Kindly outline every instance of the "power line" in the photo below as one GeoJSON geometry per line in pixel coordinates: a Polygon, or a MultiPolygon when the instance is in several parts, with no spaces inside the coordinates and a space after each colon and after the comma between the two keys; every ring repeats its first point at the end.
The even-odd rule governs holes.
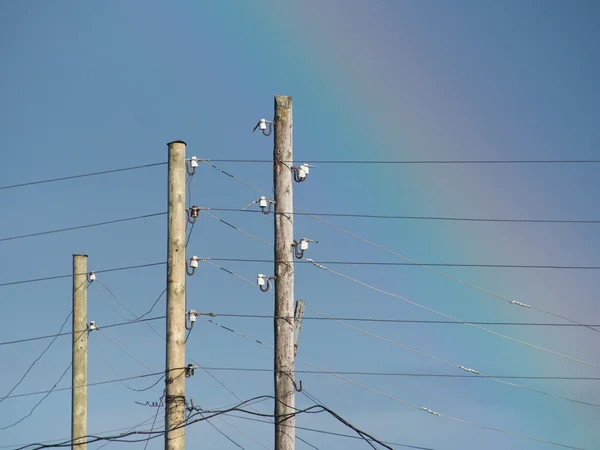
{"type": "MultiPolygon", "coordinates": [[[[77,330],[79,331],[58,333],[53,335],[47,335],[21,339],[17,340],[8,341],[0,342],[0,346],[22,343],[53,338],[62,336],[71,335],[82,332],[87,330],[77,330]]],[[[167,316],[158,316],[156,317],[141,319],[134,320],[113,324],[101,325],[103,329],[122,326],[126,325],[157,320],[165,318],[167,316]]]]}
{"type": "MultiPolygon", "coordinates": [[[[419,267],[425,265],[435,267],[449,267],[482,268],[504,268],[527,269],[545,269],[568,270],[600,270],[600,266],[578,266],[556,265],[537,265],[515,264],[486,264],[464,263],[420,263],[398,262],[362,261],[323,261],[322,264],[337,265],[342,265],[393,266],[419,267]]],[[[208,258],[213,261],[232,262],[271,263],[273,263],[273,260],[265,259],[234,258],[208,258]]],[[[311,264],[308,260],[297,259],[292,262],[296,263],[305,264],[311,264]]],[[[277,261],[281,263],[285,263],[288,261],[277,261]]]]}
{"type": "MultiPolygon", "coordinates": [[[[333,217],[362,218],[392,220],[412,220],[435,221],[475,222],[508,223],[526,223],[571,224],[600,224],[600,220],[566,219],[539,219],[517,218],[493,218],[471,217],[435,216],[399,215],[366,214],[358,213],[318,213],[299,211],[293,212],[273,212],[273,214],[279,214],[300,216],[333,217]]],[[[256,213],[262,213],[262,211],[233,208],[216,208],[208,207],[204,210],[214,211],[233,212],[256,213]]]]}
{"type": "Polygon", "coordinates": [[[164,165],[168,162],[158,162],[160,163],[155,163],[128,167],[108,170],[74,175],[49,179],[28,182],[10,185],[0,186],[0,190],[5,190],[28,186],[50,183],[69,180],[94,176],[103,175],[120,172],[136,170],[164,165]]]}
{"type": "MultiPolygon", "coordinates": [[[[513,432],[498,428],[482,425],[452,416],[436,412],[426,407],[417,405],[386,393],[370,387],[341,375],[322,368],[302,360],[300,360],[303,364],[331,375],[369,391],[403,404],[416,410],[426,412],[434,416],[443,417],[449,420],[465,424],[477,428],[497,432],[522,439],[543,443],[560,447],[578,450],[585,450],[585,449],[556,442],[538,438],[525,434],[513,432]]],[[[272,349],[273,347],[256,339],[234,330],[223,326],[200,315],[201,318],[210,322],[217,326],[268,348],[272,349]]]]}
{"type": "MultiPolygon", "coordinates": [[[[387,377],[403,377],[426,378],[455,378],[484,379],[476,375],[462,374],[426,373],[394,372],[353,371],[338,371],[332,370],[331,373],[346,375],[357,375],[387,377]]],[[[579,377],[557,376],[528,376],[524,375],[520,376],[492,375],[487,376],[502,379],[519,379],[542,380],[569,381],[600,381],[600,377],[579,377]]],[[[247,372],[268,373],[272,374],[275,370],[267,368],[229,367],[201,367],[204,369],[214,371],[247,372]]],[[[295,370],[294,373],[307,374],[315,374],[322,375],[326,373],[321,371],[311,370],[295,370]]]]}
{"type": "MultiPolygon", "coordinates": [[[[317,164],[376,164],[404,164],[408,165],[413,164],[424,165],[429,164],[433,165],[444,164],[454,165],[469,164],[599,164],[600,160],[593,159],[569,160],[562,160],[302,160],[306,163],[317,164]]],[[[246,159],[207,159],[201,161],[240,163],[268,163],[273,164],[274,160],[246,159]]],[[[277,161],[281,163],[292,163],[295,161],[277,161]]]]}
{"type": "Polygon", "coordinates": [[[4,238],[0,238],[0,242],[23,239],[33,237],[52,234],[70,231],[101,226],[105,225],[137,220],[149,218],[166,215],[165,211],[160,213],[155,213],[137,216],[106,221],[76,226],[57,229],[9,237],[4,238]]]}
{"type": "MultiPolygon", "coordinates": [[[[535,310],[574,323],[579,324],[581,323],[566,316],[535,306],[526,304],[512,300],[476,285],[465,281],[441,271],[423,264],[417,261],[366,239],[358,235],[331,223],[319,217],[311,215],[315,219],[337,230],[373,247],[401,258],[409,262],[419,264],[425,269],[443,277],[464,285],[493,297],[511,304],[535,310]]],[[[256,190],[266,195],[270,194],[231,174],[226,172],[211,164],[205,163],[217,170],[236,180],[251,187],[256,190]]],[[[600,332],[597,328],[587,327],[589,329],[596,332],[600,332]]],[[[307,213],[299,208],[294,208],[302,213],[307,213]]]]}
{"type": "Polygon", "coordinates": [[[162,372],[158,372],[140,375],[133,376],[90,383],[73,387],[67,387],[50,390],[39,391],[17,394],[12,395],[0,398],[0,400],[25,397],[44,394],[54,392],[69,391],[75,388],[86,387],[90,387],[123,382],[123,381],[127,381],[144,378],[156,376],[164,377],[165,374],[163,370],[162,372]]]}
{"type": "MultiPolygon", "coordinates": [[[[429,324],[436,325],[440,324],[455,325],[461,325],[461,323],[453,321],[433,320],[390,319],[378,318],[354,317],[331,317],[333,318],[310,316],[304,316],[302,320],[309,320],[326,321],[335,320],[352,321],[382,323],[413,324],[429,324]]],[[[462,323],[468,323],[480,325],[513,326],[543,326],[566,327],[579,327],[600,326],[600,324],[584,324],[562,323],[547,323],[525,322],[494,322],[472,321],[466,321],[462,323]]],[[[274,315],[244,314],[212,313],[203,313],[206,315],[224,317],[252,318],[267,319],[274,319],[274,315]]]]}
{"type": "Polygon", "coordinates": [[[320,269],[331,273],[379,293],[392,297],[445,318],[475,328],[492,335],[551,354],[584,364],[593,366],[600,367],[599,363],[588,361],[581,359],[543,347],[490,330],[479,325],[472,324],[461,320],[448,314],[443,313],[432,308],[415,302],[399,295],[392,293],[376,287],[357,279],[351,277],[319,264],[307,258],[308,261],[312,261],[314,266],[320,269]]]}
{"type": "Polygon", "coordinates": [[[54,335],[52,340],[44,350],[40,354],[30,365],[23,375],[21,377],[18,382],[14,385],[4,397],[0,398],[0,403],[1,403],[12,394],[17,387],[23,382],[26,377],[30,372],[38,361],[46,354],[62,331],[67,322],[71,316],[73,312],[71,309],[68,315],[67,315],[60,328],[58,334],[54,335]]]}
{"type": "MultiPolygon", "coordinates": [[[[361,437],[339,433],[316,429],[298,426],[295,426],[296,429],[306,431],[324,434],[355,439],[362,439],[361,437]]],[[[420,450],[436,450],[429,447],[416,446],[387,441],[380,441],[389,445],[413,449],[420,450]]],[[[228,413],[223,415],[225,415],[239,419],[244,420],[268,424],[272,423],[265,420],[255,418],[239,416],[237,415],[228,413]]]]}
{"type": "MultiPolygon", "coordinates": [[[[44,277],[22,280],[0,283],[0,287],[23,284],[60,279],[73,277],[72,272],[71,274],[59,275],[54,276],[44,277]]],[[[95,273],[105,273],[137,269],[152,267],[166,264],[166,262],[157,262],[145,264],[141,264],[122,267],[112,268],[108,269],[96,270],[95,273]]],[[[74,274],[77,275],[83,275],[81,274],[74,274]]]]}

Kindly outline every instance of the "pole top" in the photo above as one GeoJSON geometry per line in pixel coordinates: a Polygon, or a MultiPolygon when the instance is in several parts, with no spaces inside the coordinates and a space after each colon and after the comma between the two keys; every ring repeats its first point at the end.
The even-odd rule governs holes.
{"type": "Polygon", "coordinates": [[[177,141],[173,141],[166,144],[169,146],[173,144],[180,144],[187,145],[185,141],[179,140],[175,140],[177,141]]]}
{"type": "Polygon", "coordinates": [[[88,255],[86,254],[73,254],[73,257],[86,257],[87,259],[88,255]]]}

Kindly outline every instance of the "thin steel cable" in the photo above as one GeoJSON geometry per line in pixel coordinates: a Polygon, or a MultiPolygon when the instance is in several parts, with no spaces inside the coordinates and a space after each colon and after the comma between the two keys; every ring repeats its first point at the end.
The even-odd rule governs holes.
{"type": "Polygon", "coordinates": [[[209,216],[216,220],[220,221],[222,223],[243,234],[255,240],[264,244],[272,247],[274,245],[273,244],[247,232],[236,226],[212,214],[205,210],[201,210],[202,213],[209,216]]]}
{"type": "MultiPolygon", "coordinates": [[[[432,165],[445,164],[457,165],[464,164],[595,164],[600,163],[600,160],[592,159],[570,160],[565,159],[561,160],[305,160],[304,162],[308,164],[358,164],[362,165],[369,164],[382,165],[395,164],[409,165],[416,164],[432,165]]],[[[272,164],[274,160],[244,159],[209,159],[203,160],[203,162],[219,162],[242,163],[268,163],[272,164]]],[[[281,162],[293,163],[295,161],[278,161],[281,162]]]]}
{"type": "Polygon", "coordinates": [[[80,178],[102,175],[120,172],[136,170],[164,165],[168,162],[158,162],[160,163],[155,163],[108,170],[74,175],[50,179],[34,181],[10,185],[0,186],[0,190],[5,190],[28,186],[50,183],[80,178]]]}
{"type": "MultiPolygon", "coordinates": [[[[82,385],[75,386],[75,388],[84,387],[90,387],[108,384],[118,383],[118,382],[131,380],[150,377],[153,376],[160,376],[164,377],[164,371],[158,372],[147,374],[133,376],[110,380],[106,380],[102,381],[89,383],[82,385]]],[[[54,392],[58,392],[70,390],[75,389],[72,387],[67,387],[50,390],[38,391],[19,394],[15,394],[7,397],[3,397],[3,399],[14,398],[19,398],[24,397],[44,394],[54,392]]]]}
{"type": "MultiPolygon", "coordinates": [[[[459,325],[463,324],[453,321],[431,320],[392,319],[359,317],[334,317],[335,320],[352,321],[364,322],[385,323],[410,324],[451,325],[459,325]]],[[[465,323],[469,323],[481,325],[508,326],[544,326],[563,327],[600,326],[600,324],[587,324],[580,325],[568,323],[547,323],[525,322],[499,322],[477,321],[465,321],[465,323]]],[[[222,317],[247,318],[274,319],[274,315],[248,314],[212,313],[211,311],[211,315],[222,317]]],[[[331,320],[323,317],[304,316],[302,320],[331,320]]],[[[293,317],[281,317],[285,319],[290,319],[293,317]]]]}
{"type": "MultiPolygon", "coordinates": [[[[294,209],[315,219],[335,229],[353,237],[369,245],[418,265],[430,271],[446,278],[482,292],[493,297],[512,304],[514,302],[507,298],[473,284],[452,276],[443,272],[422,264],[417,261],[374,243],[358,235],[333,224],[321,218],[311,214],[299,208],[295,207],[294,209]]],[[[528,305],[528,307],[564,320],[581,325],[583,324],[560,314],[556,314],[544,309],[528,305]]],[[[224,172],[216,166],[206,163],[210,166],[236,180],[243,183],[264,194],[271,195],[258,188],[231,174],[224,172]]],[[[597,332],[600,330],[590,327],[586,327],[597,332]]]]}
{"type": "MultiPolygon", "coordinates": [[[[315,265],[318,267],[362,285],[376,291],[396,298],[418,307],[429,311],[458,323],[480,329],[485,332],[502,338],[546,352],[584,364],[600,367],[600,364],[583,360],[530,343],[516,339],[475,324],[471,322],[466,322],[423,305],[411,301],[403,297],[388,292],[359,281],[340,273],[327,268],[325,266],[315,265]]],[[[253,282],[223,267],[209,261],[202,261],[207,263],[224,271],[253,286],[253,282]]],[[[310,258],[306,261],[312,261],[310,258]]]]}
{"type": "MultiPolygon", "coordinates": [[[[471,369],[464,366],[429,354],[409,347],[390,339],[385,338],[376,334],[359,328],[339,320],[334,321],[346,327],[363,334],[391,344],[397,347],[407,350],[425,357],[453,367],[457,369],[473,373],[481,377],[486,378],[498,383],[538,393],[573,403],[600,408],[600,404],[593,403],[574,399],[568,397],[562,396],[546,391],[533,388],[516,383],[505,381],[476,369],[471,369]]],[[[333,318],[324,313],[312,308],[305,306],[305,308],[316,313],[333,320],[333,318]]]]}
{"type": "MultiPolygon", "coordinates": [[[[584,266],[580,265],[576,266],[556,265],[536,265],[514,264],[476,264],[454,263],[425,263],[421,264],[405,262],[391,262],[369,261],[322,261],[322,264],[336,265],[377,266],[383,266],[418,267],[425,265],[435,267],[495,268],[520,269],[544,269],[567,270],[600,270],[600,266],[584,266]]],[[[243,258],[214,258],[209,258],[215,261],[238,262],[263,263],[274,263],[274,261],[269,259],[243,258]]],[[[308,264],[309,262],[303,259],[296,259],[293,263],[302,264],[308,264]]],[[[282,263],[291,262],[289,261],[278,261],[282,263]]]]}
{"type": "MultiPolygon", "coordinates": [[[[456,421],[474,427],[491,431],[499,432],[511,436],[565,448],[577,450],[586,450],[586,449],[537,438],[527,435],[508,431],[498,428],[482,425],[452,416],[435,412],[429,409],[404,400],[370,387],[339,374],[327,370],[300,359],[303,364],[331,375],[369,391],[388,398],[417,410],[427,412],[435,416],[443,417],[453,421],[456,421]]],[[[221,325],[210,319],[200,316],[203,320],[207,320],[217,326],[249,340],[257,343],[270,349],[274,349],[271,345],[264,343],[259,340],[227,327],[221,325]]]]}
{"type": "MultiPolygon", "coordinates": [[[[515,304],[514,301],[476,285],[465,281],[441,271],[425,265],[419,262],[379,245],[359,236],[356,234],[343,229],[318,217],[314,217],[315,219],[320,221],[373,247],[399,257],[405,260],[420,266],[431,272],[481,292],[510,304],[515,304]]],[[[536,310],[552,316],[558,318],[580,325],[584,325],[563,315],[557,314],[541,308],[531,305],[527,305],[527,308],[536,310]]],[[[585,327],[597,332],[599,331],[595,328],[589,327],[585,327]]]]}
{"type": "MultiPolygon", "coordinates": [[[[75,275],[87,275],[87,273],[75,274],[70,274],[58,275],[54,276],[44,277],[22,280],[1,283],[0,287],[23,284],[26,284],[44,281],[54,280],[58,279],[71,278],[75,275]]],[[[107,273],[114,272],[137,269],[153,267],[161,265],[166,265],[166,261],[159,262],[149,263],[114,268],[98,270],[95,271],[96,274],[101,273],[107,273]]]]}
{"type": "Polygon", "coordinates": [[[105,333],[100,329],[96,330],[98,331],[115,345],[130,356],[131,357],[146,368],[152,373],[154,372],[152,369],[134,355],[118,343],[111,338],[105,333]]]}
{"type": "MultiPolygon", "coordinates": [[[[266,450],[270,450],[270,448],[247,433],[240,429],[224,418],[220,416],[216,416],[218,418],[229,426],[250,439],[262,447],[266,450]]],[[[203,405],[194,398],[190,396],[191,399],[202,407],[205,408],[203,405]]],[[[266,422],[269,423],[273,423],[271,422],[266,422]]]]}
{"type": "Polygon", "coordinates": [[[106,225],[126,222],[161,216],[168,214],[165,212],[160,213],[156,213],[143,215],[100,222],[76,226],[57,229],[21,235],[2,238],[0,238],[0,242],[16,240],[64,232],[96,227],[106,225]]]}
{"type": "MultiPolygon", "coordinates": [[[[108,430],[95,433],[96,435],[100,435],[110,433],[138,428],[140,426],[142,426],[151,420],[152,420],[153,416],[136,426],[132,427],[126,427],[115,429],[108,430]]],[[[37,442],[40,444],[48,444],[50,443],[64,441],[71,438],[56,438],[58,439],[53,439],[37,442]]],[[[7,445],[0,445],[0,449],[11,448],[23,446],[28,444],[11,444],[7,445]]],[[[97,450],[100,448],[96,449],[97,450]]]]}
{"type": "MultiPolygon", "coordinates": [[[[0,342],[0,346],[22,343],[30,342],[38,340],[50,339],[56,337],[66,336],[81,332],[86,330],[77,330],[73,332],[64,332],[52,335],[39,336],[35,337],[21,339],[17,340],[0,342]]],[[[103,325],[102,328],[105,329],[109,328],[116,327],[157,320],[165,318],[167,316],[160,316],[144,319],[136,320],[113,324],[103,325]]]]}
{"type": "MultiPolygon", "coordinates": [[[[95,336],[94,339],[98,346],[102,354],[107,365],[123,386],[124,386],[129,390],[136,392],[142,392],[147,391],[151,389],[159,383],[162,379],[162,377],[158,379],[158,380],[148,387],[140,389],[134,388],[130,386],[124,381],[122,381],[119,375],[111,364],[106,353],[105,353],[99,339],[98,340],[95,336]]],[[[91,333],[94,334],[96,333],[91,333]]]]}
{"type": "Polygon", "coordinates": [[[31,409],[28,413],[16,421],[9,425],[4,426],[0,428],[1,432],[2,431],[6,430],[15,426],[22,422],[31,416],[37,408],[55,389],[57,385],[61,382],[63,378],[72,367],[72,361],[63,372],[57,381],[53,386],[46,394],[46,395],[39,400],[31,409]]]}
{"type": "MultiPolygon", "coordinates": [[[[473,217],[437,216],[397,215],[374,214],[358,213],[328,213],[306,212],[296,208],[296,212],[274,213],[299,216],[334,217],[357,218],[392,220],[409,220],[432,221],[465,222],[495,223],[550,224],[599,224],[600,220],[572,219],[547,219],[513,218],[495,218],[473,217]]],[[[261,211],[235,208],[215,208],[209,207],[205,210],[229,212],[256,213],[262,213],[261,211]]]]}
{"type": "MultiPolygon", "coordinates": [[[[295,426],[296,429],[306,431],[342,437],[362,440],[363,438],[357,436],[316,429],[298,426],[295,426]]],[[[395,446],[419,450],[436,450],[429,447],[416,446],[387,441],[380,441],[385,444],[395,446]]],[[[234,414],[228,413],[224,415],[244,420],[268,424],[272,423],[262,419],[240,416],[234,414]]]]}
{"type": "Polygon", "coordinates": [[[13,393],[18,386],[22,383],[38,361],[44,356],[51,347],[61,333],[64,327],[73,313],[72,308],[69,313],[63,322],[57,334],[53,336],[51,341],[35,360],[31,364],[15,385],[11,388],[7,394],[0,399],[0,404],[13,393]]]}
{"type": "Polygon", "coordinates": [[[469,322],[465,322],[459,319],[426,306],[412,301],[404,297],[394,294],[361,281],[321,265],[308,258],[307,261],[313,261],[315,267],[329,272],[375,291],[391,297],[396,298],[417,307],[462,324],[471,327],[476,328],[489,334],[539,350],[557,356],[591,366],[600,367],[599,363],[592,362],[577,358],[521,340],[508,336],[469,322]]]}

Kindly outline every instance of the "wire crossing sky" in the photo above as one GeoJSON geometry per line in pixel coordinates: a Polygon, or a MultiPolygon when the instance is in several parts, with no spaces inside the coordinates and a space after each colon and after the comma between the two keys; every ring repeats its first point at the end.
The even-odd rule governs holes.
{"type": "MultiPolygon", "coordinates": [[[[237,333],[269,345],[273,342],[273,297],[258,290],[256,275],[273,276],[273,214],[265,215],[254,202],[262,195],[272,199],[273,137],[251,132],[260,119],[273,120],[273,95],[293,96],[294,158],[285,165],[312,164],[306,182],[294,184],[294,239],[316,240],[295,263],[295,297],[307,302],[296,359],[314,365],[296,368],[308,396],[297,395],[300,410],[323,404],[353,426],[392,447],[445,450],[568,447],[594,449],[600,440],[597,380],[600,276],[598,147],[600,6],[594,2],[447,2],[435,4],[395,1],[218,2],[134,3],[111,0],[99,4],[0,2],[1,55],[5,68],[1,85],[0,128],[5,148],[0,173],[0,304],[0,355],[5,363],[1,376],[0,431],[1,445],[67,442],[70,428],[70,321],[60,328],[72,306],[72,254],[85,254],[98,282],[88,288],[89,317],[102,331],[89,340],[89,431],[99,437],[138,432],[125,438],[148,450],[162,449],[163,409],[142,405],[159,404],[163,396],[166,268],[167,142],[185,140],[188,156],[202,162],[186,186],[186,205],[202,212],[188,231],[186,257],[197,256],[203,262],[187,280],[187,306],[226,329],[200,319],[186,338],[187,362],[200,367],[185,383],[195,416],[186,427],[186,445],[222,450],[274,447],[271,418],[230,411],[211,418],[207,411],[224,411],[252,398],[273,393],[272,352],[237,333]],[[462,321],[453,321],[400,301],[400,297],[462,321]],[[459,366],[445,367],[426,354],[459,366]],[[499,380],[495,383],[462,367],[499,380]]],[[[368,449],[370,444],[329,413],[297,415],[298,448],[368,449]]],[[[272,414],[272,398],[247,405],[252,414],[272,414]]],[[[135,444],[114,441],[104,449],[126,449],[135,444]]]]}

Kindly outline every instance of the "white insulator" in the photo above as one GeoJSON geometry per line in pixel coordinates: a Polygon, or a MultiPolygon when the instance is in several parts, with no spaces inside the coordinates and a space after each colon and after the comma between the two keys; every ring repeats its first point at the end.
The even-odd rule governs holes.
{"type": "Polygon", "coordinates": [[[305,176],[309,174],[310,170],[310,166],[306,164],[302,164],[299,169],[305,173],[305,176]]]}
{"type": "Polygon", "coordinates": [[[196,156],[192,156],[190,162],[191,167],[193,168],[197,168],[198,166],[198,158],[196,156]]]}
{"type": "Polygon", "coordinates": [[[199,262],[198,264],[198,259],[200,259],[196,256],[192,256],[192,257],[190,260],[190,267],[195,269],[198,268],[199,262]]]}
{"type": "Polygon", "coordinates": [[[301,179],[302,179],[306,178],[307,172],[304,170],[302,166],[300,166],[300,168],[298,170],[298,178],[301,179]]]}
{"type": "Polygon", "coordinates": [[[258,274],[257,277],[257,285],[260,286],[264,286],[265,284],[265,280],[266,276],[262,274],[258,274]]]}
{"type": "Polygon", "coordinates": [[[266,120],[264,119],[260,119],[259,125],[259,129],[261,130],[265,130],[267,129],[266,120]]]}
{"type": "Polygon", "coordinates": [[[89,330],[91,331],[96,330],[98,330],[98,328],[95,321],[91,321],[89,326],[89,330]]]}
{"type": "Polygon", "coordinates": [[[195,314],[191,313],[190,312],[189,317],[190,322],[195,322],[196,320],[197,319],[195,314]]]}
{"type": "Polygon", "coordinates": [[[96,276],[95,272],[90,272],[89,274],[89,278],[88,278],[90,282],[92,282],[96,280],[96,276]]]}
{"type": "Polygon", "coordinates": [[[304,250],[303,251],[308,249],[309,241],[305,239],[301,239],[300,242],[300,250],[304,250]]]}
{"type": "Polygon", "coordinates": [[[268,204],[267,200],[265,196],[261,196],[258,203],[259,203],[259,207],[264,208],[265,208],[269,205],[268,204]]]}

